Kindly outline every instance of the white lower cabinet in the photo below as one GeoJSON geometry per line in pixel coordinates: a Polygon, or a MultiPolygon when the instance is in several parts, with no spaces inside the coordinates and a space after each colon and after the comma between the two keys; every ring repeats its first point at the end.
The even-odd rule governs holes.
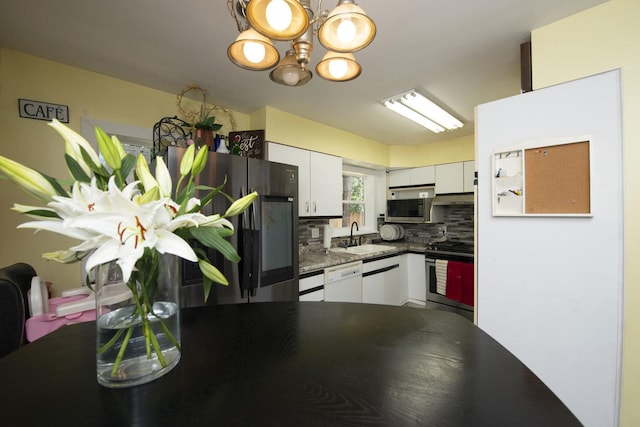
{"type": "Polygon", "coordinates": [[[385,304],[385,273],[380,273],[367,275],[367,272],[363,273],[362,292],[362,303],[381,304],[385,304]]]}
{"type": "Polygon", "coordinates": [[[314,275],[304,277],[299,280],[299,301],[324,301],[324,273],[321,271],[314,275]]]}
{"type": "Polygon", "coordinates": [[[363,302],[370,303],[402,306],[408,299],[406,267],[405,255],[401,255],[363,263],[362,298],[363,302]]]}
{"type": "Polygon", "coordinates": [[[407,262],[408,299],[422,302],[426,302],[426,279],[425,256],[422,254],[416,254],[410,253],[405,255],[407,262]]]}

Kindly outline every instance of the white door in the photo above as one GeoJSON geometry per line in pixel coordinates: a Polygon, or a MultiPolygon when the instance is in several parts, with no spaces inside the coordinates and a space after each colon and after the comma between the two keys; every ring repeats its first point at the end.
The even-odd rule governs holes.
{"type": "Polygon", "coordinates": [[[502,344],[532,370],[568,407],[585,426],[618,426],[621,353],[623,261],[622,156],[620,78],[618,70],[482,105],[477,108],[476,157],[479,179],[477,191],[477,304],[478,326],[502,344]],[[492,217],[491,167],[494,150],[538,141],[542,143],[564,138],[586,137],[590,144],[591,217],[492,217]]]}

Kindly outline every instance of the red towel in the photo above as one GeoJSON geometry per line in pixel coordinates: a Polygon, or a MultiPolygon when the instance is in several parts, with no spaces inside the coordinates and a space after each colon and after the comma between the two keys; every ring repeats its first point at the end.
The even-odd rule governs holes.
{"type": "Polygon", "coordinates": [[[453,300],[460,302],[462,298],[462,267],[463,263],[453,261],[449,261],[447,267],[447,276],[446,297],[453,300]]]}
{"type": "Polygon", "coordinates": [[[462,263],[462,293],[460,302],[470,306],[474,306],[474,263],[462,263]]]}

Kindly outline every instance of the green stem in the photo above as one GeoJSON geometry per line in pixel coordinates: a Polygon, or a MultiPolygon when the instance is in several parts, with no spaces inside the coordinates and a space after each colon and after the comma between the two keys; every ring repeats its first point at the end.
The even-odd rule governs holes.
{"type": "Polygon", "coordinates": [[[126,335],[123,341],[123,343],[119,351],[115,362],[111,372],[111,377],[116,376],[118,370],[124,354],[128,345],[128,343],[133,333],[134,327],[129,327],[126,335]]]}
{"type": "Polygon", "coordinates": [[[97,350],[97,354],[101,354],[103,353],[114,345],[115,343],[124,332],[124,329],[119,329],[116,333],[110,340],[97,350]]]}

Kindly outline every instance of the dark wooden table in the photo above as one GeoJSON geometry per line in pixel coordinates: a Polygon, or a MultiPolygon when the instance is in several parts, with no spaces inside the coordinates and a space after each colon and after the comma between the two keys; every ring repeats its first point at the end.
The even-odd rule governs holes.
{"type": "Polygon", "coordinates": [[[581,424],[544,384],[514,356],[476,326],[456,314],[432,310],[360,304],[306,303],[267,303],[201,307],[182,310],[182,360],[174,370],[152,383],[118,391],[97,385],[95,371],[95,323],[66,326],[0,360],[0,426],[60,425],[77,426],[143,426],[186,425],[226,426],[407,425],[450,426],[569,426],[581,424]]]}

